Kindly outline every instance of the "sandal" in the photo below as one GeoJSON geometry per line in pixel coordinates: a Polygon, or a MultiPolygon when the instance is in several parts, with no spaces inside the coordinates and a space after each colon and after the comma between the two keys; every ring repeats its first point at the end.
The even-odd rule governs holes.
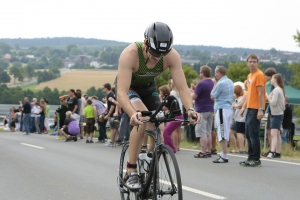
{"type": "Polygon", "coordinates": [[[199,153],[194,155],[194,158],[207,158],[207,155],[202,153],[203,152],[199,152],[199,153]]]}
{"type": "Polygon", "coordinates": [[[206,152],[206,156],[209,157],[213,156],[212,155],[211,152],[206,152]]]}
{"type": "Polygon", "coordinates": [[[239,153],[239,151],[231,150],[230,153],[239,153]]]}
{"type": "Polygon", "coordinates": [[[213,150],[211,150],[211,154],[213,155],[217,155],[217,150],[215,149],[213,150]]]}
{"type": "Polygon", "coordinates": [[[241,150],[240,150],[239,149],[237,153],[242,154],[247,154],[249,152],[241,150]]]}

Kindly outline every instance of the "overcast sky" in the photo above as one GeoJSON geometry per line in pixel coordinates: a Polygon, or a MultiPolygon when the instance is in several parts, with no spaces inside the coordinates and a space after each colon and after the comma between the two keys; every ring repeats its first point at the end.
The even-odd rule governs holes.
{"type": "Polygon", "coordinates": [[[105,39],[128,42],[142,41],[144,31],[149,24],[154,21],[161,21],[166,23],[172,28],[175,44],[196,45],[209,45],[227,47],[241,47],[259,49],[269,49],[273,47],[279,50],[300,52],[300,47],[298,47],[292,36],[300,29],[300,0],[193,0],[110,0],[7,0],[1,2],[0,16],[1,22],[0,38],[20,38],[61,37],[76,37],[105,39]]]}

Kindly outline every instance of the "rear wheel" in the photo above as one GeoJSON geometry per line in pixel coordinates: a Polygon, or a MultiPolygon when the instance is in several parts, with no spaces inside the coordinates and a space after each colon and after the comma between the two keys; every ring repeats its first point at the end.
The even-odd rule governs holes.
{"type": "Polygon", "coordinates": [[[161,145],[160,148],[157,153],[157,165],[154,174],[154,179],[153,177],[154,183],[154,195],[153,200],[174,199],[182,200],[183,199],[181,178],[177,161],[175,156],[173,152],[169,147],[165,145],[161,145]],[[158,174],[157,172],[158,169],[158,174]]]}
{"type": "Polygon", "coordinates": [[[140,190],[135,191],[131,191],[126,188],[125,183],[124,177],[126,176],[126,172],[127,166],[126,168],[127,162],[128,160],[129,162],[129,155],[128,150],[129,146],[129,142],[128,142],[124,144],[121,153],[119,169],[118,184],[120,191],[121,199],[124,200],[140,200],[139,195],[140,190]]]}

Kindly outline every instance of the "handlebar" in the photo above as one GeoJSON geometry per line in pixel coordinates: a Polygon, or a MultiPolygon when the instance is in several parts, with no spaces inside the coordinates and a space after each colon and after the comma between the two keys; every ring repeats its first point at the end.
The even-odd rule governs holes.
{"type": "Polygon", "coordinates": [[[188,120],[179,119],[171,118],[163,117],[159,117],[157,118],[151,118],[147,120],[144,120],[141,122],[145,123],[149,122],[154,123],[163,123],[175,121],[176,122],[190,123],[190,121],[188,120]]]}
{"type": "MultiPolygon", "coordinates": [[[[143,117],[148,116],[149,116],[149,119],[147,120],[141,121],[144,123],[148,122],[155,123],[161,123],[175,121],[180,122],[187,123],[191,122],[189,120],[175,119],[175,116],[179,116],[177,115],[182,112],[178,109],[179,107],[178,103],[175,99],[171,104],[170,109],[170,114],[166,117],[156,117],[156,115],[160,112],[164,105],[166,105],[167,101],[167,96],[165,96],[162,101],[161,103],[158,107],[153,113],[150,111],[139,111],[141,112],[143,117]]],[[[193,115],[192,118],[192,119],[196,121],[198,117],[196,114],[195,118],[193,115]]]]}

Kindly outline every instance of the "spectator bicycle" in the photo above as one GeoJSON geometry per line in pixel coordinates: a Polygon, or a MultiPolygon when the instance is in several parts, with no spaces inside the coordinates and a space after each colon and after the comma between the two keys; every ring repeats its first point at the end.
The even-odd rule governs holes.
{"type": "Polygon", "coordinates": [[[172,102],[170,111],[168,115],[164,115],[164,117],[158,117],[156,116],[160,111],[162,107],[166,104],[166,99],[164,98],[160,105],[154,113],[150,111],[142,111],[142,116],[149,116],[148,120],[143,121],[144,123],[149,122],[153,123],[155,125],[154,130],[146,130],[145,133],[146,134],[154,139],[155,143],[154,151],[146,153],[145,151],[141,151],[138,157],[137,168],[141,184],[141,189],[135,190],[129,190],[126,186],[124,178],[126,174],[126,164],[129,159],[129,155],[127,151],[130,144],[129,142],[124,144],[121,153],[119,169],[119,174],[117,180],[120,191],[121,199],[124,200],[133,200],[152,199],[156,200],[169,199],[183,199],[181,178],[178,164],[175,156],[170,147],[162,143],[159,125],[162,123],[174,121],[186,123],[190,122],[186,120],[176,119],[175,118],[181,110],[171,108],[178,108],[178,103],[176,100],[172,102]]]}

